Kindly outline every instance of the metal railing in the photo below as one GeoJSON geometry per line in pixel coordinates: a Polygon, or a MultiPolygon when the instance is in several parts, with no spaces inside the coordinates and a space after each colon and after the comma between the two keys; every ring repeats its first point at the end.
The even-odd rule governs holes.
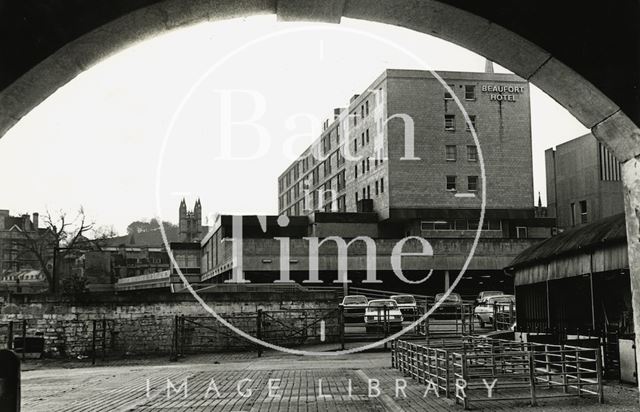
{"type": "Polygon", "coordinates": [[[469,336],[457,341],[443,339],[440,343],[423,344],[398,340],[392,343],[392,366],[420,383],[427,384],[469,409],[471,402],[527,401],[534,405],[541,399],[573,396],[578,397],[595,396],[599,402],[603,403],[602,362],[599,348],[588,348],[566,345],[538,344],[469,336]]]}

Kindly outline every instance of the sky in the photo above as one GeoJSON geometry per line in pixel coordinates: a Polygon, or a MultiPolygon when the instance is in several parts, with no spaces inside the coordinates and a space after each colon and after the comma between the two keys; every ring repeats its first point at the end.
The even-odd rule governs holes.
{"type": "MultiPolygon", "coordinates": [[[[14,214],[65,210],[72,214],[80,208],[99,226],[111,226],[122,234],[130,222],[155,217],[177,223],[179,200],[185,196],[189,208],[200,197],[205,224],[211,224],[216,213],[277,214],[277,177],[320,132],[322,124],[334,107],[343,107],[387,68],[403,68],[483,72],[486,59],[457,45],[405,28],[343,18],[341,25],[277,22],[274,15],[256,17],[193,25],[136,43],[96,64],[65,85],[28,114],[0,140],[1,209],[8,209],[14,214]],[[236,123],[231,134],[221,128],[223,116],[236,123]]],[[[532,85],[531,94],[534,188],[546,204],[544,165],[544,150],[589,132],[548,95],[532,85]]],[[[496,64],[495,72],[509,72],[496,64]]]]}

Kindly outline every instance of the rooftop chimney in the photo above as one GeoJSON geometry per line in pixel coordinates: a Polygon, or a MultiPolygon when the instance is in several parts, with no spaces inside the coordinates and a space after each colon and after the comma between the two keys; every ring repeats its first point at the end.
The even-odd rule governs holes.
{"type": "Polygon", "coordinates": [[[484,72],[487,73],[494,73],[494,69],[493,62],[488,59],[486,59],[485,62],[485,68],[484,72]]]}
{"type": "Polygon", "coordinates": [[[36,230],[37,231],[39,227],[39,213],[35,212],[32,215],[32,222],[34,230],[36,230]]]}

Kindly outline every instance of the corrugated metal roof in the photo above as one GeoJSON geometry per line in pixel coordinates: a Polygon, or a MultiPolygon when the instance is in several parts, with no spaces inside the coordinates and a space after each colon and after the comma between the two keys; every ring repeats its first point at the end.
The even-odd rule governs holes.
{"type": "Polygon", "coordinates": [[[570,229],[528,248],[521,253],[511,262],[510,267],[518,267],[529,266],[535,263],[552,259],[558,256],[576,253],[580,253],[588,249],[596,249],[602,247],[608,243],[626,242],[626,237],[625,214],[620,214],[601,219],[592,223],[570,229]]]}

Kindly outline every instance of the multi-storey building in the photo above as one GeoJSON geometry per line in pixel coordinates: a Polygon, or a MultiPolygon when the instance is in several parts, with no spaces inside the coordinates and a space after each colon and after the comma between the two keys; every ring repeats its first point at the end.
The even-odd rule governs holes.
{"type": "Polygon", "coordinates": [[[446,230],[457,236],[472,232],[477,227],[482,191],[481,154],[484,161],[486,192],[486,236],[509,237],[540,237],[542,233],[532,234],[526,221],[534,216],[529,88],[525,80],[510,74],[443,72],[437,73],[451,88],[468,114],[468,121],[450,93],[431,72],[411,70],[387,70],[362,93],[353,97],[347,109],[335,109],[335,120],[326,123],[322,135],[279,177],[279,213],[289,215],[307,215],[317,211],[353,212],[366,210],[376,212],[381,222],[393,223],[394,230],[399,230],[398,221],[402,221],[402,234],[430,234],[435,231],[442,236],[446,230]],[[471,126],[476,130],[480,146],[476,145],[471,132],[471,126]]]}
{"type": "Polygon", "coordinates": [[[602,143],[598,142],[593,135],[589,133],[545,151],[548,210],[550,215],[557,218],[557,224],[560,229],[565,229],[583,224],[590,223],[596,220],[624,212],[623,193],[620,164],[602,143]]]}
{"type": "MultiPolygon", "coordinates": [[[[242,272],[252,282],[269,282],[281,278],[281,240],[288,237],[290,279],[301,281],[308,279],[311,265],[317,265],[320,281],[336,281],[341,265],[334,240],[316,249],[310,237],[326,241],[333,236],[350,241],[347,262],[350,281],[366,283],[370,254],[375,257],[376,274],[383,284],[375,286],[389,290],[404,290],[427,294],[442,291],[468,262],[466,273],[457,290],[468,295],[489,289],[513,290],[512,278],[501,270],[522,250],[551,235],[555,219],[536,216],[533,192],[529,87],[525,80],[511,74],[438,72],[450,89],[445,89],[433,73],[413,70],[387,70],[362,93],[353,97],[345,109],[334,109],[334,120],[325,122],[323,134],[279,177],[279,213],[289,218],[281,221],[272,216],[263,221],[252,216],[243,217],[242,272]],[[433,268],[433,275],[419,287],[400,280],[389,256],[398,244],[406,246],[404,250],[418,253],[422,250],[416,238],[428,239],[434,255],[403,257],[402,270],[410,280],[422,279],[433,268]],[[480,238],[471,261],[467,262],[479,224],[483,183],[486,187],[486,212],[480,238]],[[480,145],[476,145],[471,129],[476,129],[480,145]],[[363,236],[371,239],[369,243],[354,239],[363,236]],[[466,110],[467,118],[453,95],[466,110]],[[402,243],[409,236],[413,236],[410,242],[402,243]]],[[[233,235],[233,217],[223,215],[202,242],[202,281],[228,280],[240,259],[234,259],[232,242],[223,242],[233,235]]]]}

